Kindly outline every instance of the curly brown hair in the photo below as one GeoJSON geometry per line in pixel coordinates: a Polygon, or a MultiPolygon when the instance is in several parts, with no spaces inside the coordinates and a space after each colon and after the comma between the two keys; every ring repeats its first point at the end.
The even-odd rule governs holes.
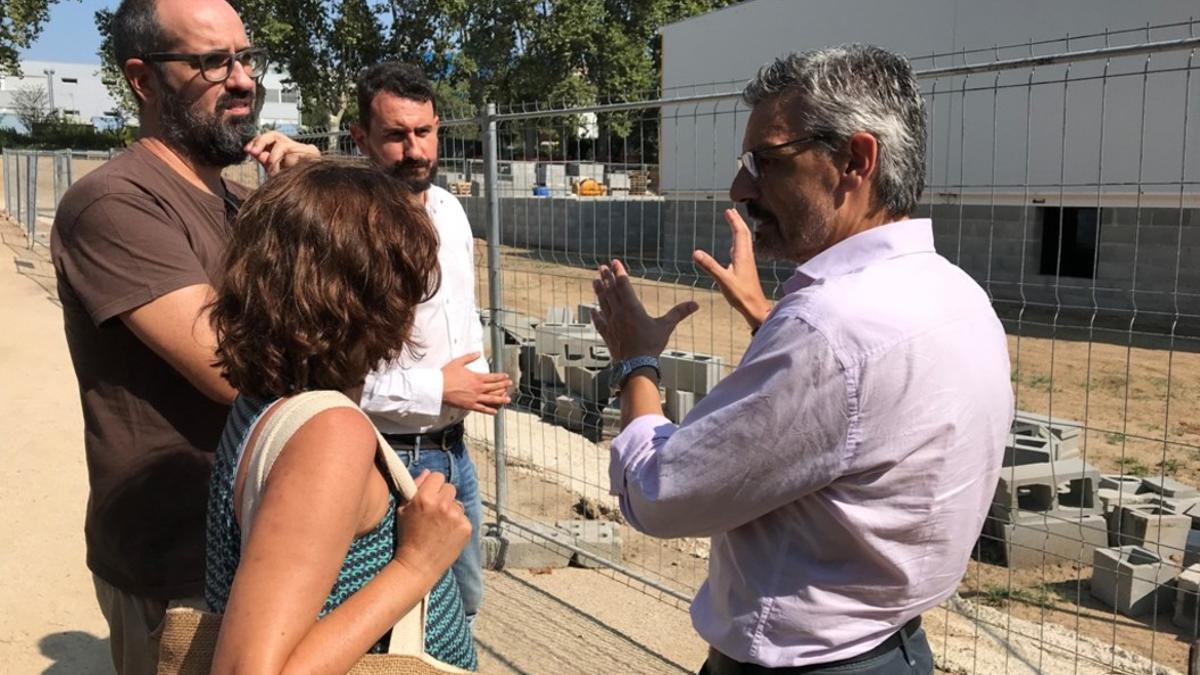
{"type": "Polygon", "coordinates": [[[274,398],[314,389],[344,390],[360,385],[368,372],[382,361],[392,359],[411,342],[416,305],[432,297],[440,284],[437,234],[419,198],[398,179],[367,164],[349,160],[325,159],[308,161],[270,180],[246,201],[234,223],[217,296],[211,308],[211,319],[218,338],[217,362],[227,380],[243,394],[259,398],[274,398]]]}

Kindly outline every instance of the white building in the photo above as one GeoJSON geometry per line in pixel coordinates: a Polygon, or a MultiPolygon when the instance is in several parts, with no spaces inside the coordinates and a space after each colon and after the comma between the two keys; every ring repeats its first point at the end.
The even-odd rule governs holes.
{"type": "MultiPolygon", "coordinates": [[[[0,127],[20,128],[13,109],[13,94],[19,90],[32,87],[39,87],[47,92],[48,103],[71,121],[91,124],[99,128],[106,128],[115,122],[114,111],[116,104],[101,79],[99,64],[87,64],[37,61],[21,61],[21,76],[0,74],[0,127]]],[[[296,89],[286,84],[287,75],[271,70],[263,77],[261,94],[265,97],[260,119],[263,125],[287,131],[293,130],[300,125],[299,99],[296,89]]]]}
{"type": "MultiPolygon", "coordinates": [[[[1189,37],[1188,20],[1197,16],[1196,0],[1005,0],[844,0],[834,3],[811,0],[752,0],[662,27],[663,87],[666,96],[739,91],[761,65],[784,53],[854,42],[874,44],[909,56],[917,70],[1038,55],[1189,37]],[[1136,29],[1149,25],[1168,27],[1103,36],[1105,30],[1136,29]],[[979,52],[937,58],[967,49],[979,52]],[[994,45],[1020,45],[994,51],[994,45]]],[[[1138,164],[1129,158],[1143,155],[1142,183],[1179,182],[1186,72],[1152,74],[1148,83],[1144,147],[1142,143],[1142,77],[1111,77],[1143,70],[1145,55],[1112,60],[1105,91],[1099,78],[1105,71],[1105,61],[1039,67],[1033,75],[1037,82],[1058,80],[1057,86],[1024,87],[1032,72],[1028,68],[1001,74],[997,100],[991,90],[997,75],[988,73],[965,78],[969,94],[961,95],[964,77],[921,80],[929,104],[931,165],[928,184],[993,184],[991,169],[998,171],[994,185],[1070,183],[1096,181],[1100,144],[1100,111],[1104,107],[1104,183],[1137,182],[1138,164]],[[1063,120],[1063,79],[1071,79],[1066,131],[1063,120]],[[992,119],[997,123],[998,150],[992,155],[992,119]],[[1030,152],[1027,177],[1025,145],[1028,129],[1030,152]],[[960,182],[959,157],[966,157],[960,182]],[[1064,182],[1058,173],[1065,164],[1064,182]]],[[[662,186],[665,193],[726,192],[734,174],[748,112],[742,103],[727,102],[664,107],[661,142],[662,186]]],[[[1200,82],[1193,76],[1189,138],[1200,144],[1200,82]]],[[[1188,67],[1188,53],[1183,51],[1153,56],[1152,70],[1188,67]]]]}

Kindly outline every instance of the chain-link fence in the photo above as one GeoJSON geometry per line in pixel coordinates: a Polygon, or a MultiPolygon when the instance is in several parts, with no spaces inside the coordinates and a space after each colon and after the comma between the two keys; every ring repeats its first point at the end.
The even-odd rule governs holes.
{"type": "MultiPolygon", "coordinates": [[[[1185,672],[1188,650],[1200,628],[1200,393],[1200,275],[1192,261],[1200,251],[1200,98],[1195,74],[1196,22],[915,58],[929,113],[927,184],[919,216],[933,218],[938,251],[970,273],[990,295],[1007,328],[1018,411],[993,507],[958,595],[925,619],[940,667],[953,672],[1185,672]]],[[[730,240],[722,215],[749,111],[731,85],[672,92],[661,98],[566,109],[528,105],[467,115],[442,111],[437,182],[463,202],[476,237],[478,295],[493,361],[518,383],[514,403],[495,419],[472,415],[467,422],[484,492],[510,556],[532,542],[548,566],[568,560],[599,568],[673,604],[686,605],[707,573],[708,541],[649,539],[626,526],[609,491],[608,454],[620,415],[608,395],[608,354],[589,323],[594,268],[617,256],[628,265],[651,312],[694,299],[702,309],[679,328],[663,360],[663,400],[668,417],[678,421],[734,367],[751,339],[747,328],[690,260],[696,248],[726,259],[730,240]]],[[[74,154],[58,172],[59,155],[4,152],[5,206],[29,231],[31,245],[44,241],[45,220],[61,192],[45,176],[80,177],[82,159],[74,154]]],[[[358,153],[346,130],[317,130],[298,137],[336,155],[358,153]]],[[[759,272],[774,297],[791,267],[764,263],[759,272]]],[[[227,169],[226,176],[253,187],[263,176],[251,163],[227,169]]]]}

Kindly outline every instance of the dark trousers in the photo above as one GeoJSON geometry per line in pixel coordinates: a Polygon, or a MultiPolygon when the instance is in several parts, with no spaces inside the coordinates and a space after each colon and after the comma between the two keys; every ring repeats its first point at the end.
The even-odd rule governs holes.
{"type": "Polygon", "coordinates": [[[793,667],[771,668],[754,664],[740,663],[711,648],[708,657],[698,675],[931,675],[933,671],[933,656],[923,629],[919,628],[913,633],[900,632],[889,648],[872,650],[865,655],[827,664],[816,664],[793,667]]]}

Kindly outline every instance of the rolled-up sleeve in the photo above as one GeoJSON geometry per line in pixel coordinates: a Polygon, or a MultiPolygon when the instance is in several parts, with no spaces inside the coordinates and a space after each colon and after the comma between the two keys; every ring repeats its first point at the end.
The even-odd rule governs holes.
{"type": "Polygon", "coordinates": [[[383,368],[369,373],[365,381],[360,403],[360,408],[373,415],[377,415],[399,424],[430,424],[437,420],[442,408],[443,384],[443,374],[439,368],[383,368]]]}
{"type": "Polygon", "coordinates": [[[710,536],[733,529],[823,487],[842,475],[855,411],[854,372],[848,372],[823,336],[799,317],[781,315],[763,325],[739,366],[693,409],[678,428],[660,415],[637,417],[613,442],[610,457],[610,490],[618,496],[624,517],[635,529],[659,537],[710,536]]]}

